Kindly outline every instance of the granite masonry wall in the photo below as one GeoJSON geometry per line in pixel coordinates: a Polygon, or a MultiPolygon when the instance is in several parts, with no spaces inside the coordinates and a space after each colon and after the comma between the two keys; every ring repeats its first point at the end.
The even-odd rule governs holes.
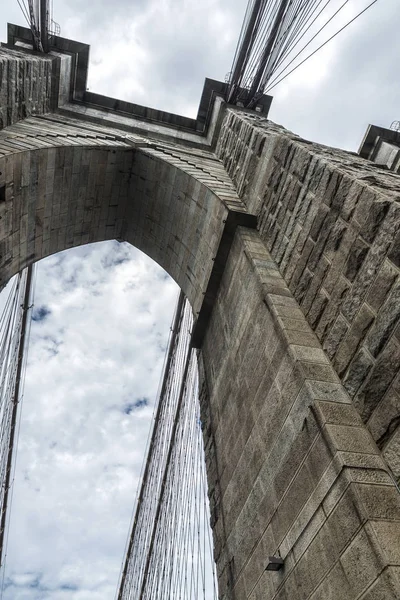
{"type": "Polygon", "coordinates": [[[0,130],[12,124],[33,114],[44,114],[50,111],[55,100],[55,94],[59,94],[55,90],[57,73],[59,69],[59,63],[56,57],[52,56],[34,55],[23,50],[5,48],[0,47],[0,130]]]}
{"type": "Polygon", "coordinates": [[[226,117],[217,150],[247,207],[258,215],[260,234],[327,355],[389,464],[396,478],[400,479],[400,269],[400,178],[353,154],[308,142],[259,116],[231,111],[226,117]]]}
{"type": "MultiPolygon", "coordinates": [[[[262,119],[259,114],[227,109],[215,154],[204,136],[163,134],[136,119],[123,127],[101,123],[54,108],[53,114],[26,118],[0,131],[0,277],[3,284],[19,269],[50,254],[81,244],[115,238],[135,244],[165,268],[188,296],[199,322],[206,303],[211,316],[200,337],[201,400],[211,512],[220,594],[222,600],[397,600],[400,594],[400,497],[387,463],[396,474],[395,449],[398,339],[396,331],[398,178],[380,171],[353,155],[311,144],[262,119]],[[270,555],[282,556],[285,566],[278,572],[264,571],[270,555]],[[383,448],[382,455],[370,432],[383,448]]],[[[26,115],[22,106],[29,95],[15,96],[24,86],[14,78],[0,105],[8,125],[26,115]]],[[[44,82],[38,91],[46,112],[47,93],[44,82]]],[[[7,50],[9,62],[17,62],[13,51],[7,50]]]]}
{"type": "Polygon", "coordinates": [[[201,374],[203,382],[201,400],[215,552],[218,568],[220,598],[261,600],[372,600],[397,598],[400,590],[400,497],[386,464],[331,364],[257,232],[239,227],[231,250],[202,350],[201,374]],[[278,572],[265,571],[269,555],[284,558],[284,568],[278,572]]]}

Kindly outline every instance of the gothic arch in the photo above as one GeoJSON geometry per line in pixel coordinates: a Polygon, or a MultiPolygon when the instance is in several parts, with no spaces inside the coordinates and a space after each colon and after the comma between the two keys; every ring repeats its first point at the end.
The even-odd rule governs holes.
{"type": "Polygon", "coordinates": [[[158,150],[102,144],[96,145],[71,145],[18,150],[0,159],[0,187],[3,191],[4,200],[0,205],[0,248],[1,260],[0,275],[2,284],[24,267],[49,255],[81,244],[113,239],[128,241],[151,257],[171,275],[189,299],[195,312],[199,313],[228,213],[227,205],[211,189],[192,174],[165,159],[158,150]]]}

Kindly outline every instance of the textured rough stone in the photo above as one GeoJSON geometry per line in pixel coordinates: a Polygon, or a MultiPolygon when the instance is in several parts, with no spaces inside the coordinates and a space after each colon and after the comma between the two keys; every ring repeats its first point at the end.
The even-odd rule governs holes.
{"type": "Polygon", "coordinates": [[[371,353],[375,357],[381,352],[394,330],[400,318],[400,282],[392,289],[376,320],[367,337],[366,342],[366,346],[371,353]]]}
{"type": "MultiPolygon", "coordinates": [[[[332,341],[332,359],[343,349],[345,377],[356,388],[355,356],[368,356],[362,340],[372,318],[378,320],[389,300],[369,306],[367,300],[397,236],[396,183],[386,186],[386,175],[348,153],[308,143],[255,113],[226,108],[217,120],[214,137],[117,114],[74,103],[48,118],[29,119],[0,133],[0,151],[8,155],[0,186],[5,186],[0,232],[2,277],[6,280],[23,266],[49,253],[91,241],[115,238],[129,240],[151,256],[177,280],[197,314],[212,297],[201,353],[201,405],[220,597],[229,600],[235,587],[238,597],[267,600],[315,600],[321,590],[345,591],[348,598],[357,598],[376,583],[383,571],[399,562],[396,543],[399,504],[381,455],[358,415],[309,324],[321,339],[332,341]],[[281,552],[285,568],[275,575],[265,571],[266,557],[281,552]],[[346,320],[350,329],[336,347],[334,327],[346,320]],[[354,242],[362,238],[368,249],[362,262],[362,250],[349,259],[354,242]],[[304,302],[308,323],[293,294],[304,302]],[[258,215],[259,232],[246,228],[255,225],[258,215]]],[[[394,333],[380,352],[357,396],[361,410],[370,415],[394,380],[399,349],[394,333]]],[[[389,454],[395,435],[383,447],[389,454]]]]}
{"type": "Polygon", "coordinates": [[[344,386],[351,397],[354,397],[357,392],[366,379],[368,374],[374,363],[373,359],[365,349],[361,348],[352,361],[347,371],[343,382],[344,386]]]}
{"type": "Polygon", "coordinates": [[[361,597],[361,600],[389,600],[397,595],[400,584],[400,567],[389,567],[367,590],[361,597]]]}
{"type": "Polygon", "coordinates": [[[373,280],[381,267],[384,259],[387,254],[398,228],[398,224],[400,217],[400,206],[396,203],[392,203],[375,239],[372,248],[362,266],[355,280],[353,288],[353,295],[347,299],[342,309],[343,314],[349,319],[353,318],[364,298],[373,280]]]}
{"type": "Polygon", "coordinates": [[[329,300],[327,294],[322,289],[317,295],[308,312],[308,319],[310,324],[313,328],[317,328],[328,304],[329,300]]]}
{"type": "Polygon", "coordinates": [[[399,269],[400,267],[400,232],[399,232],[393,242],[392,248],[391,248],[389,252],[388,257],[399,269]]]}
{"type": "Polygon", "coordinates": [[[363,420],[367,421],[375,408],[383,397],[399,370],[400,364],[400,347],[393,338],[389,342],[371,371],[369,377],[364,385],[355,396],[355,402],[357,407],[359,407],[363,420]]]}
{"type": "Polygon", "coordinates": [[[358,534],[349,546],[341,558],[340,562],[345,572],[347,579],[351,582],[352,592],[356,596],[367,589],[379,575],[381,571],[381,564],[379,559],[374,552],[373,547],[373,542],[370,538],[369,532],[364,527],[358,534]]]}
{"type": "Polygon", "coordinates": [[[335,355],[340,344],[348,330],[349,326],[346,320],[339,314],[334,324],[326,338],[323,343],[323,347],[330,359],[335,355]]]}
{"type": "Polygon", "coordinates": [[[349,330],[340,344],[335,354],[333,363],[339,375],[342,376],[359,346],[362,342],[374,318],[374,315],[367,305],[363,304],[359,312],[353,322],[349,330]]]}
{"type": "Polygon", "coordinates": [[[399,274],[398,270],[393,265],[389,260],[385,260],[378,274],[374,283],[371,288],[367,298],[368,303],[375,311],[379,311],[387,296],[391,288],[399,274]]]}
{"type": "Polygon", "coordinates": [[[372,204],[370,209],[365,223],[361,229],[360,233],[365,240],[369,243],[372,243],[389,209],[390,205],[389,201],[379,201],[372,204]]]}
{"type": "Polygon", "coordinates": [[[369,246],[363,242],[360,238],[357,238],[352,247],[350,251],[350,254],[345,267],[345,275],[350,281],[354,281],[355,278],[369,250],[369,246]]]}
{"type": "MultiPolygon", "coordinates": [[[[268,149],[268,160],[261,157],[258,168],[255,162],[246,194],[250,197],[252,188],[257,190],[257,200],[251,206],[258,206],[260,233],[281,268],[290,290],[301,303],[309,322],[337,367],[348,390],[353,396],[361,394],[361,389],[366,383],[363,377],[372,377],[375,384],[382,378],[381,392],[385,392],[386,373],[380,357],[392,335],[400,341],[400,326],[398,322],[398,303],[389,299],[398,276],[398,259],[400,208],[398,203],[399,191],[399,178],[353,155],[308,143],[275,125],[244,114],[236,119],[255,124],[269,135],[263,150],[268,149]],[[361,334],[352,329],[360,315],[366,313],[370,322],[368,341],[363,339],[367,326],[361,334]],[[307,171],[300,175],[300,165],[306,165],[307,171]],[[310,161],[303,158],[308,151],[310,161]],[[268,178],[262,174],[268,170],[268,178]]],[[[218,154],[224,159],[225,145],[218,146],[218,154]]],[[[247,168],[242,156],[236,168],[247,168]]],[[[362,403],[359,396],[355,403],[361,409],[362,403]]]]}
{"type": "Polygon", "coordinates": [[[396,418],[395,428],[392,436],[386,446],[384,447],[383,452],[384,457],[390,465],[393,473],[396,479],[398,485],[400,485],[400,430],[399,423],[400,419],[398,414],[396,418]]]}

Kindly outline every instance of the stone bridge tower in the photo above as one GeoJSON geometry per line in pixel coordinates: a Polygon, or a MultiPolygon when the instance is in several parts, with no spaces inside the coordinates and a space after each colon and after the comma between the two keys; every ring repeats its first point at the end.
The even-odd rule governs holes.
{"type": "Polygon", "coordinates": [[[398,600],[400,596],[400,498],[395,480],[400,476],[399,414],[400,410],[399,177],[356,155],[310,143],[267,120],[270,98],[264,98],[258,113],[226,105],[221,96],[224,85],[207,79],[197,121],[89,93],[86,89],[89,46],[56,37],[50,55],[35,53],[29,47],[29,30],[9,25],[8,40],[0,49],[0,284],[27,265],[53,253],[85,243],[111,239],[126,240],[148,254],[175,279],[191,303],[196,321],[193,340],[200,350],[201,398],[213,532],[220,596],[225,600],[398,600]],[[280,556],[285,564],[276,573],[266,570],[269,556],[280,556]]]}

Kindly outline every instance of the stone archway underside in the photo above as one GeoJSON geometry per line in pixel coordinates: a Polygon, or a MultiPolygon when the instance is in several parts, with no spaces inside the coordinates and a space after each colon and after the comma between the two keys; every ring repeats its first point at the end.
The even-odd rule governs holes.
{"type": "Polygon", "coordinates": [[[96,126],[82,127],[81,122],[50,117],[28,119],[0,132],[0,148],[4,155],[0,160],[0,186],[3,190],[4,200],[1,206],[1,242],[2,270],[0,276],[3,282],[30,262],[77,245],[110,239],[122,239],[128,241],[149,255],[175,279],[191,302],[195,313],[200,310],[212,266],[212,260],[216,255],[229,210],[245,214],[245,209],[222,165],[213,154],[198,150],[194,151],[153,143],[139,136],[117,134],[96,126]]]}

